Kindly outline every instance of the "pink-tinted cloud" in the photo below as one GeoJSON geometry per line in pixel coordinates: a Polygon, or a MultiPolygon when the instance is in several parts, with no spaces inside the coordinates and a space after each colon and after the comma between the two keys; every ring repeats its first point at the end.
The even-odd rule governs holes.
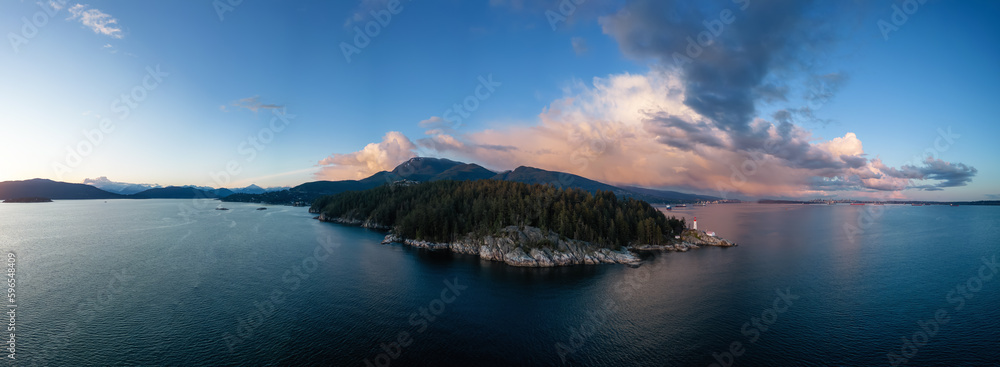
{"type": "Polygon", "coordinates": [[[370,143],[359,151],[347,154],[334,154],[318,162],[322,167],[315,177],[322,179],[337,180],[348,179],[360,179],[371,175],[380,171],[391,170],[399,164],[416,155],[416,145],[401,133],[396,131],[392,131],[385,134],[380,143],[370,143]]]}
{"type": "Polygon", "coordinates": [[[457,130],[442,125],[436,116],[420,123],[427,136],[415,142],[423,152],[479,163],[495,169],[509,169],[522,165],[573,173],[608,183],[689,189],[724,196],[731,192],[752,196],[829,196],[851,191],[851,195],[895,195],[906,189],[934,190],[967,184],[978,171],[963,164],[929,159],[918,166],[886,167],[879,159],[869,159],[860,137],[848,130],[830,140],[819,137],[795,122],[820,122],[815,112],[832,97],[848,77],[841,73],[816,74],[810,69],[815,49],[832,43],[837,36],[831,32],[834,19],[811,17],[824,12],[814,6],[835,6],[790,0],[755,5],[744,10],[718,39],[692,53],[684,35],[695,35],[705,30],[702,20],[720,13],[711,6],[691,6],[685,2],[666,0],[637,0],[599,20],[604,33],[616,40],[624,55],[654,62],[647,74],[628,73],[593,79],[592,83],[576,82],[561,99],[553,101],[532,121],[505,127],[479,131],[457,130]],[[810,85],[803,107],[786,106],[796,77],[810,85]],[[779,107],[774,115],[762,118],[758,105],[779,107]]]}

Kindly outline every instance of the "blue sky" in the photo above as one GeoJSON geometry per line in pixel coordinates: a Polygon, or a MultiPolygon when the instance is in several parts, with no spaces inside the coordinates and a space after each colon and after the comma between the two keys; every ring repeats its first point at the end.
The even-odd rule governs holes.
{"type": "Polygon", "coordinates": [[[786,18],[805,24],[787,29],[789,43],[765,64],[766,80],[786,89],[781,98],[759,97],[760,85],[752,85],[754,109],[751,117],[732,123],[713,119],[704,112],[737,104],[734,98],[707,107],[694,102],[696,89],[708,96],[740,91],[735,87],[718,90],[692,77],[695,69],[677,68],[663,58],[684,45],[685,27],[713,19],[720,9],[735,9],[736,18],[699,61],[711,72],[731,61],[710,59],[741,54],[711,48],[738,50],[760,29],[749,28],[758,5],[754,1],[743,14],[735,2],[707,3],[676,11],[672,2],[588,1],[567,12],[567,20],[552,27],[545,12],[560,12],[558,1],[408,1],[348,63],[340,44],[354,44],[355,29],[373,21],[372,11],[386,13],[387,1],[243,2],[220,14],[211,2],[60,2],[54,16],[48,2],[4,1],[0,6],[0,27],[7,41],[0,49],[0,94],[6,110],[1,119],[6,143],[0,146],[0,181],[41,177],[73,182],[103,176],[122,182],[219,186],[292,185],[318,179],[359,178],[418,154],[480,163],[496,171],[526,165],[569,171],[605,181],[715,194],[731,191],[735,196],[840,197],[903,197],[940,200],[981,200],[1000,193],[998,127],[993,99],[1000,94],[999,4],[987,1],[955,3],[927,1],[884,39],[878,19],[890,21],[895,2],[878,2],[861,8],[820,5],[813,9],[789,10],[786,18]],[[757,148],[741,137],[754,131],[765,135],[772,124],[771,137],[798,150],[749,160],[759,168],[731,175],[757,148]],[[500,84],[458,125],[442,122],[447,110],[474,97],[482,77],[500,84]],[[798,111],[810,105],[812,118],[797,113],[792,132],[780,137],[777,111],[798,111]],[[933,152],[941,165],[917,160],[950,127],[954,142],[933,152]],[[830,94],[820,102],[806,100],[810,80],[837,80],[821,90],[830,94]],[[102,117],[115,125],[88,151],[86,131],[100,130],[102,117]],[[123,115],[122,94],[147,94],[123,115]],[[161,81],[153,88],[141,87],[145,77],[158,68],[161,81]],[[805,20],[818,15],[833,20],[811,29],[805,20]],[[684,131],[692,125],[711,136],[702,140],[684,131]],[[866,166],[845,164],[838,155],[862,158],[866,166]],[[25,28],[23,19],[47,21],[25,28]],[[856,137],[824,145],[850,133],[856,137]],[[799,50],[789,62],[788,47],[799,50]]]}

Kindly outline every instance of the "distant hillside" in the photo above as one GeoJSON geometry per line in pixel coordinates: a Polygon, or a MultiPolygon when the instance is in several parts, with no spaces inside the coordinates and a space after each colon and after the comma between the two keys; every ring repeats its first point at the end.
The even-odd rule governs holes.
{"type": "Polygon", "coordinates": [[[629,191],[654,197],[665,200],[674,201],[708,201],[721,200],[721,198],[711,196],[691,194],[684,193],[673,191],[650,189],[627,186],[622,187],[622,188],[629,191]]]}
{"type": "Polygon", "coordinates": [[[521,166],[512,171],[496,173],[478,165],[437,158],[415,157],[399,165],[389,172],[382,171],[362,180],[318,181],[301,184],[286,191],[272,192],[260,195],[238,194],[224,198],[223,201],[256,202],[276,204],[286,204],[302,201],[310,203],[319,196],[336,194],[348,191],[359,191],[366,190],[402,180],[421,182],[449,180],[458,181],[471,181],[489,179],[534,184],[547,184],[559,188],[577,188],[592,193],[607,191],[623,198],[629,197],[654,203],[668,203],[719,200],[710,196],[687,194],[678,192],[630,187],[619,187],[603,183],[580,176],[556,171],[549,171],[531,167],[521,166]]]}
{"type": "Polygon", "coordinates": [[[336,194],[348,191],[363,191],[401,180],[422,181],[454,180],[461,181],[484,179],[490,178],[496,174],[476,164],[466,164],[445,159],[433,158],[415,157],[399,165],[392,172],[382,171],[360,180],[322,181],[308,182],[283,191],[278,191],[259,194],[250,194],[240,193],[222,198],[221,201],[240,202],[256,202],[274,204],[289,204],[297,202],[303,202],[310,203],[319,196],[336,194]]]}
{"type": "Polygon", "coordinates": [[[622,197],[629,197],[654,203],[663,202],[676,202],[707,201],[718,200],[719,198],[709,196],[689,194],[672,191],[649,189],[634,187],[619,187],[603,183],[580,176],[562,172],[542,170],[537,168],[521,166],[514,170],[496,175],[492,179],[526,183],[531,184],[549,184],[557,187],[578,188],[593,193],[600,191],[608,191],[622,197]]]}
{"type": "Polygon", "coordinates": [[[125,198],[126,196],[108,192],[87,184],[79,184],[60,182],[44,179],[32,179],[21,181],[12,181],[0,182],[0,200],[12,199],[30,197],[43,197],[58,200],[85,199],[116,199],[125,198]]]}
{"type": "Polygon", "coordinates": [[[143,191],[129,196],[130,198],[143,199],[185,199],[208,198],[216,198],[228,196],[233,194],[231,190],[226,189],[204,190],[187,186],[182,187],[176,186],[170,186],[163,188],[156,188],[143,191]]]}
{"type": "Polygon", "coordinates": [[[247,186],[248,187],[227,189],[233,193],[258,194],[275,191],[280,191],[289,189],[292,187],[270,187],[264,188],[254,184],[247,186]]]}
{"type": "Polygon", "coordinates": [[[465,181],[469,181],[485,179],[489,179],[495,176],[497,174],[477,164],[462,164],[460,165],[454,166],[436,175],[429,180],[431,181],[446,180],[465,181]]]}
{"type": "Polygon", "coordinates": [[[105,176],[102,176],[95,179],[86,178],[83,182],[85,184],[91,185],[108,192],[126,195],[130,195],[150,189],[155,188],[160,188],[161,186],[153,184],[137,184],[112,181],[105,176]]]}
{"type": "Polygon", "coordinates": [[[589,179],[580,176],[562,172],[544,170],[532,167],[520,166],[514,170],[498,174],[491,178],[495,180],[518,182],[529,184],[547,184],[562,188],[578,188],[589,192],[594,193],[600,190],[614,193],[618,195],[626,194],[626,191],[620,188],[589,179]]]}
{"type": "Polygon", "coordinates": [[[397,177],[414,181],[430,181],[436,176],[443,173],[454,167],[466,165],[467,164],[446,159],[438,158],[414,157],[396,167],[391,173],[397,177]]]}
{"type": "Polygon", "coordinates": [[[36,197],[28,197],[26,198],[20,198],[3,200],[2,203],[37,203],[52,202],[52,200],[48,198],[36,197]]]}
{"type": "Polygon", "coordinates": [[[346,191],[363,190],[379,186],[388,181],[374,179],[370,180],[366,179],[366,181],[349,180],[337,181],[318,181],[301,184],[290,189],[288,191],[295,192],[324,194],[334,194],[346,191]]]}
{"type": "Polygon", "coordinates": [[[254,184],[251,184],[251,185],[244,188],[236,189],[230,189],[235,193],[241,193],[256,194],[260,194],[265,192],[267,191],[263,188],[254,184]]]}

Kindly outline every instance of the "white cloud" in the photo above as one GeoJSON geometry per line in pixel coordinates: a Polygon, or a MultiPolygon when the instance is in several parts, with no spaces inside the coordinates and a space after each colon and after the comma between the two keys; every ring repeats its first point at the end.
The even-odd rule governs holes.
{"type": "Polygon", "coordinates": [[[580,82],[567,89],[565,97],[552,102],[540,113],[536,122],[472,132],[459,132],[438,126],[441,121],[434,117],[420,122],[427,136],[413,143],[399,131],[386,134],[381,143],[372,143],[359,152],[328,157],[321,164],[336,165],[337,169],[325,169],[320,176],[329,179],[361,178],[382,170],[388,170],[415,154],[417,146],[428,153],[479,163],[495,169],[511,169],[521,165],[573,173],[608,183],[684,189],[722,196],[728,191],[752,196],[830,196],[846,190],[859,195],[897,195],[899,190],[916,187],[911,179],[952,180],[957,186],[974,169],[932,162],[942,167],[904,167],[905,171],[885,167],[878,159],[868,160],[860,139],[853,132],[828,140],[816,139],[810,131],[789,123],[755,119],[746,132],[734,133],[723,129],[720,124],[699,114],[684,103],[685,91],[676,72],[652,71],[644,75],[627,73],[594,79],[591,87],[580,82]]]}
{"type": "Polygon", "coordinates": [[[415,156],[416,145],[400,132],[392,131],[385,134],[381,143],[370,143],[361,150],[356,152],[345,154],[334,154],[322,160],[318,164],[324,167],[317,173],[317,177],[329,179],[358,179],[366,177],[378,172],[391,170],[406,160],[415,156]]]}
{"type": "Polygon", "coordinates": [[[450,124],[448,122],[442,118],[438,116],[433,116],[425,120],[419,121],[418,125],[423,128],[439,128],[450,124]]]}
{"type": "Polygon", "coordinates": [[[578,56],[584,54],[588,51],[588,47],[585,39],[581,37],[574,37],[570,40],[574,51],[578,56]]]}
{"type": "Polygon", "coordinates": [[[95,33],[102,34],[118,39],[123,38],[122,30],[119,26],[118,21],[110,15],[97,9],[87,9],[88,5],[80,4],[76,4],[68,9],[72,16],[67,20],[78,20],[80,23],[94,31],[95,33]]]}
{"type": "MultiPolygon", "coordinates": [[[[259,96],[255,96],[251,97],[245,98],[232,102],[231,105],[238,108],[243,108],[251,111],[255,113],[262,109],[280,109],[284,107],[284,105],[268,104],[262,103],[259,96]]],[[[228,110],[224,106],[220,106],[220,110],[224,112],[228,110]]]]}
{"type": "Polygon", "coordinates": [[[345,19],[344,26],[345,28],[349,28],[356,23],[360,23],[371,17],[370,12],[386,9],[389,0],[361,0],[359,4],[351,16],[345,19]]]}

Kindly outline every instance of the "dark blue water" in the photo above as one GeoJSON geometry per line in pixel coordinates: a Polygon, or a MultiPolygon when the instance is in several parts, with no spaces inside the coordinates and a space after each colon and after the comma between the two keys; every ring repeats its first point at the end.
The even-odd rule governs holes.
{"type": "Polygon", "coordinates": [[[229,211],[211,210],[218,202],[177,200],[113,200],[0,205],[0,249],[17,255],[16,359],[23,365],[334,365],[450,366],[565,365],[621,366],[700,365],[732,361],[734,365],[890,365],[889,352],[906,359],[905,365],[1000,365],[1000,277],[982,263],[1000,254],[1000,208],[931,206],[719,205],[675,210],[671,215],[699,218],[699,226],[741,244],[735,248],[706,248],[684,253],[654,254],[639,268],[611,265],[537,269],[515,268],[467,256],[430,252],[397,245],[379,245],[382,233],[314,221],[304,208],[274,207],[259,212],[251,205],[228,203],[229,211]],[[947,317],[947,323],[932,322],[936,313],[947,317]]]}

